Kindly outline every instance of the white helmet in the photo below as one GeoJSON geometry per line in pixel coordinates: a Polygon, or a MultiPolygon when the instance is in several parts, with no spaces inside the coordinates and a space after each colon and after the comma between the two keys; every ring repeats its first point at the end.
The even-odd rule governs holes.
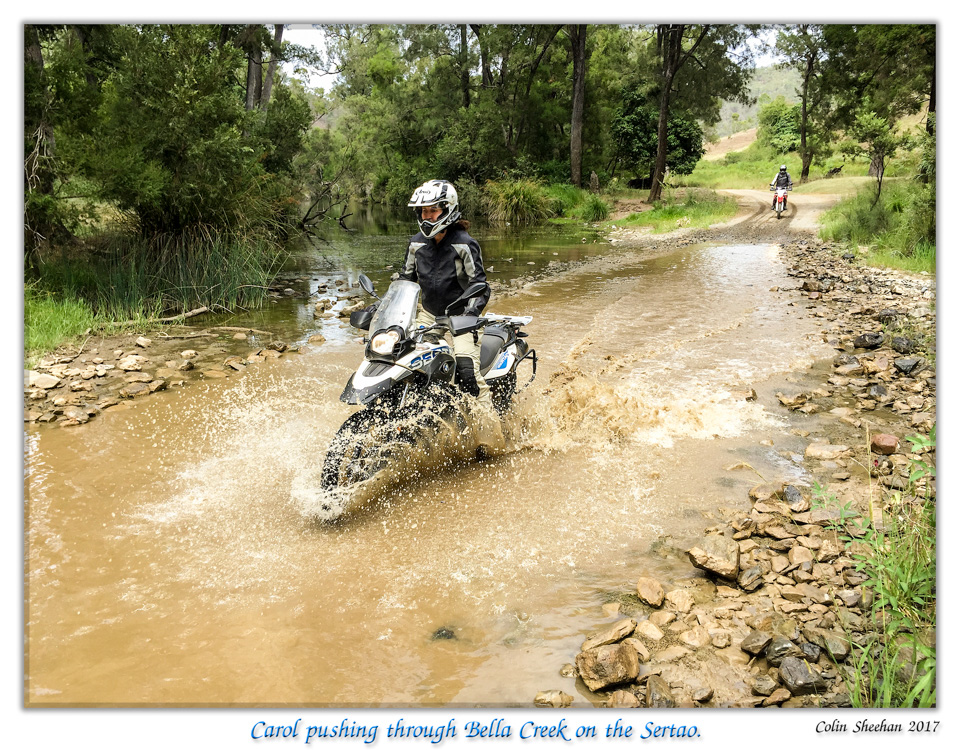
{"type": "Polygon", "coordinates": [[[462,216],[458,206],[458,195],[454,187],[450,182],[443,180],[432,180],[424,183],[415,190],[407,206],[415,208],[419,227],[425,237],[430,238],[443,231],[462,216]],[[437,220],[433,222],[427,221],[422,218],[422,208],[428,206],[439,206],[442,211],[437,220]]]}

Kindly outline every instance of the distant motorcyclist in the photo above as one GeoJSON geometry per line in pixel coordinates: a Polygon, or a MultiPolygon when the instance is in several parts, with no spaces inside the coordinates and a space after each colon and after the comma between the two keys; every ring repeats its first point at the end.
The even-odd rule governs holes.
{"type": "MultiPolygon", "coordinates": [[[[778,173],[770,184],[771,189],[782,188],[792,189],[792,179],[788,172],[785,164],[782,164],[779,169],[778,173]]],[[[771,206],[771,210],[776,210],[776,195],[774,195],[773,201],[771,206]]]]}

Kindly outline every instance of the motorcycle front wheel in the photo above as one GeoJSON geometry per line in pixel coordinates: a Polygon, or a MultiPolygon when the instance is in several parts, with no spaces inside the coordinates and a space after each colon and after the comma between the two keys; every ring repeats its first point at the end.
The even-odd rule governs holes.
{"type": "Polygon", "coordinates": [[[350,486],[373,478],[389,466],[402,446],[408,444],[409,440],[402,429],[398,429],[383,412],[368,409],[353,414],[341,425],[328,448],[321,475],[321,485],[326,489],[350,486]]]}

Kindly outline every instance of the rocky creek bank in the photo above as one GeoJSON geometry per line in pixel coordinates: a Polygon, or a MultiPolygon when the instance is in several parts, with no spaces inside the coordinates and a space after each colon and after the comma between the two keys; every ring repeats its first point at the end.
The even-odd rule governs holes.
{"type": "MultiPolygon", "coordinates": [[[[70,427],[84,424],[105,411],[168,389],[188,386],[192,383],[227,378],[253,365],[299,352],[301,344],[283,342],[273,332],[249,327],[164,325],[145,334],[92,335],[78,347],[65,346],[43,358],[32,369],[24,371],[24,422],[70,427]]],[[[365,304],[345,278],[333,279],[311,291],[308,277],[278,278],[268,292],[268,299],[294,298],[311,307],[316,320],[349,318],[350,313],[365,304]]],[[[308,344],[320,344],[325,340],[323,334],[315,333],[307,338],[308,344]]]]}
{"type": "MultiPolygon", "coordinates": [[[[610,707],[850,707],[851,648],[864,644],[874,626],[873,596],[855,556],[866,551],[860,544],[865,519],[876,526],[907,495],[936,497],[923,478],[911,488],[912,460],[935,464],[933,448],[916,449],[906,437],[932,430],[936,412],[934,278],[859,265],[858,256],[809,236],[788,235],[781,240],[780,253],[795,284],[769,290],[801,314],[816,318],[824,341],[834,347],[837,356],[787,380],[804,387],[780,392],[766,407],[787,415],[790,434],[810,440],[802,456],[783,448],[781,455],[804,468],[810,484],[778,479],[757,483],[739,508],[718,508],[702,538],[673,554],[689,562],[689,576],[661,581],[640,568],[625,591],[612,592],[603,612],[617,621],[585,638],[578,653],[560,669],[560,676],[574,682],[537,693],[534,705],[562,707],[572,704],[576,692],[595,705],[610,707]]],[[[691,237],[668,238],[669,245],[686,245],[691,237]]],[[[729,472],[752,469],[741,463],[725,467],[729,472]]],[[[777,451],[777,435],[763,443],[777,451]]],[[[753,389],[743,397],[757,399],[753,389]]]]}

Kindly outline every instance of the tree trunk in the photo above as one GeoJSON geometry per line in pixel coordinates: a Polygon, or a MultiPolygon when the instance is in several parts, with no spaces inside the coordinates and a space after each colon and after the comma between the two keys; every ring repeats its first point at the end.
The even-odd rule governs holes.
{"type": "Polygon", "coordinates": [[[265,112],[269,105],[274,78],[279,60],[281,55],[281,45],[284,28],[283,24],[275,24],[275,32],[267,74],[262,97],[261,107],[265,112]]]}
{"type": "Polygon", "coordinates": [[[482,25],[474,24],[470,24],[470,28],[474,33],[477,39],[480,51],[481,65],[481,84],[483,88],[489,88],[493,86],[493,80],[490,67],[488,46],[485,42],[481,35],[481,31],[482,25]]]}
{"type": "Polygon", "coordinates": [[[582,139],[586,73],[586,47],[587,25],[570,25],[569,30],[573,62],[573,81],[572,104],[570,150],[571,170],[571,182],[579,189],[582,185],[582,139]]]}
{"type": "MultiPolygon", "coordinates": [[[[48,91],[44,77],[44,64],[39,31],[36,26],[27,24],[24,27],[24,61],[25,81],[29,78],[32,85],[25,88],[24,131],[24,185],[25,195],[32,192],[45,196],[53,196],[54,172],[51,166],[55,155],[55,144],[53,126],[49,119],[48,104],[48,91]]],[[[49,213],[41,209],[35,213],[28,210],[24,213],[26,252],[31,256],[45,240],[52,238],[58,229],[49,213]]]]}
{"type": "Polygon", "coordinates": [[[247,57],[247,71],[245,107],[247,111],[253,110],[258,105],[262,89],[262,52],[256,32],[256,25],[248,25],[244,31],[241,47],[245,50],[247,57]]]}
{"type": "Polygon", "coordinates": [[[468,109],[470,105],[469,48],[466,24],[459,24],[460,48],[459,59],[461,82],[461,100],[463,108],[468,109]]]}
{"type": "Polygon", "coordinates": [[[801,95],[800,151],[802,166],[800,177],[800,184],[805,183],[809,176],[809,171],[812,158],[807,142],[808,120],[808,105],[810,81],[813,73],[814,61],[814,56],[812,52],[808,52],[805,72],[802,84],[801,95]]]}
{"type": "Polygon", "coordinates": [[[671,92],[674,78],[685,62],[695,51],[710,30],[710,25],[703,25],[697,38],[687,51],[683,50],[683,40],[687,25],[679,24],[662,24],[657,26],[657,50],[662,62],[661,71],[661,86],[657,152],[654,173],[651,180],[651,190],[647,200],[652,203],[661,199],[662,186],[667,169],[667,153],[669,146],[667,138],[671,92]]]}

